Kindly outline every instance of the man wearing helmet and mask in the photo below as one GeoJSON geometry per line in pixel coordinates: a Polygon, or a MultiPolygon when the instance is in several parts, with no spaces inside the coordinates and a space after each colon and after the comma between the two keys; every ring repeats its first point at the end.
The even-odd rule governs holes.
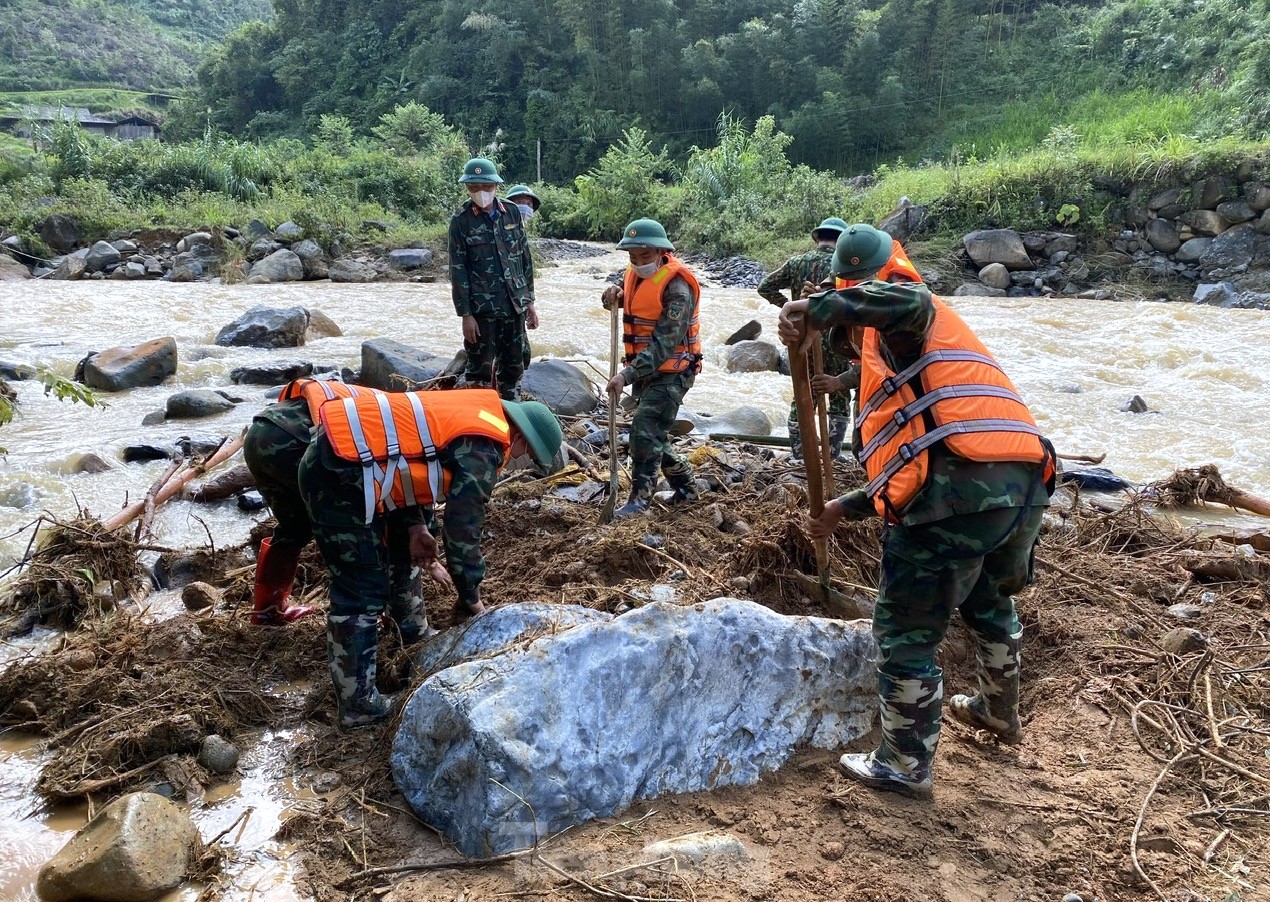
{"type": "Polygon", "coordinates": [[[674,451],[668,434],[683,398],[700,371],[702,358],[699,322],[700,287],[694,274],[671,253],[674,249],[662,224],[648,218],[629,222],[616,248],[629,253],[630,262],[621,286],[611,285],[602,294],[602,305],[609,310],[614,303],[623,309],[624,367],[605,386],[614,404],[628,385],[637,402],[630,431],[632,482],[629,500],[613,514],[616,518],[629,517],[647,512],[657,483],[659,466],[673,490],[671,504],[694,501],[698,498],[692,466],[674,451]]]}
{"type": "Polygon", "coordinates": [[[531,353],[525,329],[536,329],[539,321],[535,306],[533,265],[520,206],[497,198],[497,187],[503,181],[494,162],[481,157],[468,160],[459,182],[467,189],[469,198],[450,220],[448,249],[452,297],[456,313],[461,318],[466,357],[465,380],[471,387],[495,387],[503,398],[513,400],[518,396],[517,387],[531,353]]]}
{"type": "Polygon", "coordinates": [[[943,705],[943,680],[934,656],[955,610],[978,639],[979,692],[950,699],[949,714],[1010,744],[1021,740],[1018,710],[1021,630],[1012,596],[1031,582],[1033,549],[1052,485],[1053,455],[1026,406],[994,358],[960,317],[920,283],[895,284],[869,278],[885,269],[893,251],[891,237],[865,224],[848,227],[836,244],[834,271],[851,285],[817,293],[782,308],[779,335],[794,353],[819,340],[818,330],[856,330],[861,344],[860,458],[869,480],[866,487],[829,502],[808,530],[814,538],[828,537],[843,518],[859,520],[880,514],[885,520],[881,574],[873,628],[881,650],[878,672],[883,741],[872,754],[845,754],[839,763],[845,776],[873,787],[929,796],[943,705]]]}

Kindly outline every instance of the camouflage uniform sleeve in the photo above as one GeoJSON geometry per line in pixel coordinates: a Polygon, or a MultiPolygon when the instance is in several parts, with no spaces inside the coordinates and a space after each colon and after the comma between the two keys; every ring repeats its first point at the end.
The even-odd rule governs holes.
{"type": "MultiPolygon", "coordinates": [[[[776,270],[765,276],[757,289],[758,293],[770,303],[778,307],[782,307],[790,300],[782,294],[782,290],[791,288],[793,283],[792,260],[788,260],[776,270]]],[[[801,284],[797,286],[801,291],[801,284]]]]}
{"type": "Polygon", "coordinates": [[[863,489],[856,489],[842,496],[837,499],[843,510],[845,519],[859,520],[874,516],[877,512],[872,500],[863,489]]]}
{"type": "Polygon", "coordinates": [[[838,376],[845,390],[851,390],[858,389],[860,384],[862,368],[860,364],[854,364],[838,376]]]}
{"type": "Polygon", "coordinates": [[[668,285],[663,296],[664,307],[651,336],[650,343],[621,372],[627,385],[651,376],[672,356],[676,348],[685,340],[695,307],[695,300],[690,284],[684,279],[677,276],[668,285]]]}
{"type": "Polygon", "coordinates": [[[477,589],[485,575],[486,565],[481,549],[481,541],[486,510],[503,458],[502,450],[495,442],[479,437],[461,437],[442,450],[442,463],[451,474],[451,481],[446,496],[446,506],[443,517],[443,541],[447,569],[454,582],[459,598],[466,603],[474,602],[477,589]]]}
{"type": "Polygon", "coordinates": [[[905,338],[920,341],[928,331],[934,315],[934,307],[929,287],[920,283],[895,284],[872,280],[850,288],[826,291],[810,295],[808,314],[811,327],[821,330],[838,325],[860,325],[877,329],[886,339],[905,338]]]}
{"type": "Polygon", "coordinates": [[[457,315],[461,317],[471,314],[471,305],[467,253],[461,221],[462,213],[452,215],[450,222],[448,246],[450,278],[453,304],[457,315]]]}

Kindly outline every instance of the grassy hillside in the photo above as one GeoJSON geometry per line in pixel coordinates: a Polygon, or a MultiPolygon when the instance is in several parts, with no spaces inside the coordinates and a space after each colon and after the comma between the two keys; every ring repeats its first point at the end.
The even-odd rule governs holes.
{"type": "Polygon", "coordinates": [[[273,16],[268,0],[6,0],[0,4],[0,102],[70,103],[97,108],[118,108],[114,98],[92,97],[93,102],[80,102],[76,97],[49,95],[29,97],[29,92],[45,92],[72,88],[129,89],[145,92],[175,90],[189,83],[202,52],[244,21],[273,16]]]}

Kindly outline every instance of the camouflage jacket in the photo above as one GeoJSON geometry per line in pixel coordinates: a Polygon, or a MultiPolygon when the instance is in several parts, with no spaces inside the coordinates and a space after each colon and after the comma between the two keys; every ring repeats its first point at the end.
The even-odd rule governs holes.
{"type": "Polygon", "coordinates": [[[481,212],[470,199],[451,219],[449,230],[449,264],[453,303],[458,316],[511,317],[523,313],[534,301],[533,264],[521,214],[516,205],[497,199],[491,214],[481,212]]]}
{"type": "Polygon", "coordinates": [[[757,288],[758,293],[772,304],[780,308],[791,300],[797,300],[801,294],[805,282],[810,282],[814,285],[819,285],[823,281],[830,278],[833,246],[818,246],[806,253],[789,258],[781,267],[766,276],[757,288]],[[783,289],[790,291],[790,297],[786,298],[782,293],[783,289]]]}
{"type": "MultiPolygon", "coordinates": [[[[928,482],[905,510],[902,525],[910,526],[988,510],[1048,504],[1048,494],[1040,483],[1040,466],[1021,462],[977,462],[955,455],[940,443],[931,448],[928,482]]],[[[809,299],[808,318],[813,328],[867,326],[880,332],[882,354],[896,373],[920,357],[925,337],[935,315],[929,287],[920,283],[894,284],[873,280],[849,288],[815,293],[809,299]]],[[[849,514],[864,515],[875,513],[872,501],[861,488],[838,499],[849,514]]]]}

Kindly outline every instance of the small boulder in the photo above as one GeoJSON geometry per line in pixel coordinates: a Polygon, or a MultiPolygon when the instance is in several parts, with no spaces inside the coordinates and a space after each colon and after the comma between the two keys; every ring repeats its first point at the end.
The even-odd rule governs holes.
{"type": "Polygon", "coordinates": [[[305,279],[312,280],[328,278],[329,264],[326,255],[318,244],[311,239],[305,239],[294,244],[291,249],[302,261],[305,279]]]}
{"type": "Polygon", "coordinates": [[[589,413],[600,404],[590,380],[580,369],[564,361],[553,359],[545,359],[531,363],[523,375],[519,387],[522,394],[545,404],[557,415],[571,416],[589,413]]]}
{"type": "Polygon", "coordinates": [[[1182,244],[1176,228],[1172,221],[1156,218],[1148,222],[1145,230],[1147,239],[1156,250],[1166,254],[1174,253],[1182,244]]]}
{"type": "Polygon", "coordinates": [[[343,335],[342,330],[336,322],[320,310],[308,309],[309,319],[309,325],[305,336],[306,342],[321,338],[334,337],[339,337],[343,335]]]}
{"type": "Polygon", "coordinates": [[[84,362],[83,383],[91,389],[114,392],[140,387],[157,386],[177,372],[178,354],[176,340],[170,336],[130,347],[118,347],[90,355],[84,362]]]}
{"type": "Polygon", "coordinates": [[[745,340],[728,347],[726,363],[728,372],[774,372],[778,370],[780,356],[778,347],[768,342],[755,340],[745,340]]]}
{"type": "Polygon", "coordinates": [[[289,242],[294,242],[303,239],[305,234],[303,229],[298,225],[292,221],[288,220],[280,225],[274,230],[274,234],[280,241],[289,242]]]}
{"type": "Polygon", "coordinates": [[[184,586],[181,596],[182,601],[187,610],[194,611],[208,610],[221,601],[222,597],[220,590],[206,582],[196,581],[184,586]]]}
{"type": "Polygon", "coordinates": [[[724,343],[727,346],[732,346],[744,341],[751,341],[757,339],[761,333],[762,329],[761,323],[757,320],[751,320],[727,338],[724,343]]]}
{"type": "Polygon", "coordinates": [[[743,842],[733,834],[721,831],[704,831],[650,843],[643,848],[644,861],[652,861],[673,858],[676,864],[676,870],[716,875],[739,871],[751,862],[751,856],[743,842]]]}
{"type": "Polygon", "coordinates": [[[94,243],[85,258],[87,272],[101,272],[112,266],[117,265],[122,259],[120,252],[108,242],[103,240],[94,243]]]}
{"type": "Polygon", "coordinates": [[[246,284],[269,284],[298,281],[303,280],[305,273],[303,261],[297,254],[288,249],[280,249],[252,265],[246,284]]]}
{"type": "Polygon", "coordinates": [[[171,396],[166,400],[165,411],[167,419],[187,419],[207,417],[232,409],[235,404],[216,392],[205,388],[180,392],[171,396]]]}
{"type": "Polygon", "coordinates": [[[371,267],[358,261],[348,258],[341,258],[332,262],[329,267],[328,276],[332,282],[343,283],[366,283],[374,281],[377,275],[376,271],[371,267]]]}
{"type": "Polygon", "coordinates": [[[40,227],[40,237],[47,246],[59,252],[69,252],[75,248],[79,240],[79,229],[77,223],[70,217],[60,214],[53,214],[46,218],[40,227]]]}
{"type": "Polygon", "coordinates": [[[32,278],[31,271],[24,265],[5,253],[0,253],[0,282],[15,281],[23,280],[32,278]]]}
{"type": "Polygon", "coordinates": [[[43,902],[66,902],[83,899],[147,902],[178,886],[192,873],[202,846],[198,831],[188,816],[178,805],[153,793],[130,793],[112,802],[70,840],[60,852],[40,870],[36,890],[43,902]]]}
{"type": "Polygon", "coordinates": [[[1198,630],[1187,627],[1177,627],[1166,632],[1161,639],[1160,643],[1162,648],[1170,654],[1179,656],[1202,650],[1207,644],[1207,638],[1198,630]]]}
{"type": "Polygon", "coordinates": [[[433,254],[429,248],[410,248],[390,251],[388,255],[388,261],[390,266],[395,269],[404,271],[413,270],[428,266],[433,261],[433,254]]]}
{"type": "Polygon", "coordinates": [[[215,344],[222,346],[246,346],[266,348],[293,347],[303,346],[308,324],[308,313],[303,307],[275,308],[259,305],[251,308],[239,318],[223,327],[217,334],[215,344]]]}
{"type": "Polygon", "coordinates": [[[231,371],[230,380],[235,384],[264,385],[270,386],[287,383],[299,378],[310,376],[314,373],[313,363],[301,361],[290,361],[239,367],[231,371]]]}
{"type": "Polygon", "coordinates": [[[2,360],[0,360],[0,379],[12,381],[23,381],[32,379],[36,377],[37,373],[36,369],[28,364],[2,360]]]}
{"type": "Polygon", "coordinates": [[[1220,203],[1215,211],[1231,224],[1238,224],[1255,219],[1258,215],[1245,200],[1233,200],[1220,203]]]}
{"type": "Polygon", "coordinates": [[[1178,262],[1189,264],[1198,262],[1214,239],[1209,237],[1196,237],[1182,243],[1174,255],[1174,259],[1178,262]]]}
{"type": "Polygon", "coordinates": [[[990,263],[979,271],[978,278],[983,284],[993,288],[1002,289],[1008,289],[1012,283],[1011,272],[1002,263],[990,263]]]}
{"type": "Polygon", "coordinates": [[[197,758],[197,762],[210,772],[221,775],[226,775],[234,772],[240,757],[240,753],[237,747],[217,734],[210,734],[203,739],[197,758]]]}
{"type": "Polygon", "coordinates": [[[1244,198],[1251,209],[1258,213],[1270,209],[1270,185],[1259,182],[1249,182],[1243,186],[1244,190],[1244,198]]]}
{"type": "Polygon", "coordinates": [[[65,257],[61,260],[48,278],[55,280],[79,280],[83,278],[87,270],[87,266],[83,257],[72,254],[65,257]]]}
{"type": "Polygon", "coordinates": [[[980,268],[994,262],[1003,264],[1007,269],[1014,270],[1032,269],[1033,265],[1019,233],[1011,229],[991,229],[972,232],[962,237],[963,245],[975,265],[980,268]]]}
{"type": "Polygon", "coordinates": [[[367,341],[362,344],[360,384],[385,390],[401,391],[431,381],[442,374],[448,361],[444,358],[416,349],[392,339],[381,338],[367,341]]]}
{"type": "Polygon", "coordinates": [[[1213,176],[1201,180],[1193,186],[1191,195],[1194,206],[1199,210],[1215,210],[1219,204],[1227,197],[1231,185],[1225,178],[1213,176]]]}
{"type": "Polygon", "coordinates": [[[1139,413],[1143,413],[1148,411],[1149,407],[1146,401],[1139,395],[1136,394],[1120,406],[1120,412],[1139,413]]]}
{"type": "Polygon", "coordinates": [[[1215,283],[1202,283],[1198,284],[1193,295],[1193,300],[1197,303],[1213,306],[1228,307],[1237,299],[1237,291],[1232,282],[1223,280],[1215,283]]]}
{"type": "Polygon", "coordinates": [[[1203,209],[1186,212],[1178,216],[1178,222],[1183,223],[1197,236],[1217,236],[1227,229],[1227,222],[1221,215],[1212,210],[1203,209]]]}

